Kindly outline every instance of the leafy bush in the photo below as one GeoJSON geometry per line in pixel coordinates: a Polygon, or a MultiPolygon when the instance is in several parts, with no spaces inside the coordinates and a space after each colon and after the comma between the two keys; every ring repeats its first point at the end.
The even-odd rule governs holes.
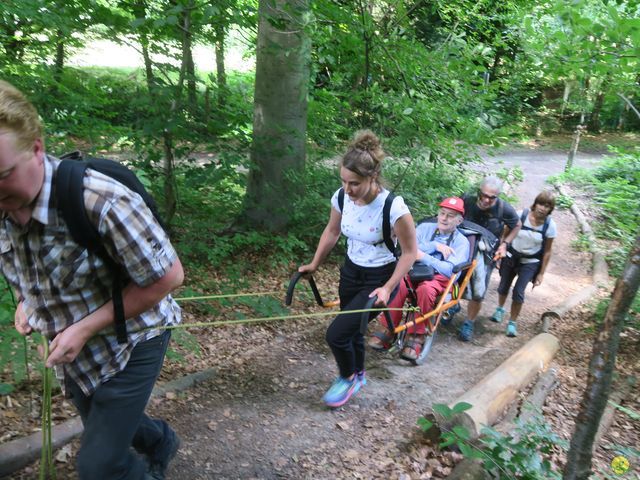
{"type": "MultiPolygon", "coordinates": [[[[637,148],[626,152],[618,149],[611,149],[616,156],[605,158],[600,166],[594,170],[575,168],[568,172],[556,177],[554,181],[568,181],[590,192],[594,192],[590,196],[602,211],[603,215],[602,221],[596,222],[592,225],[597,236],[606,240],[614,240],[614,245],[608,249],[606,258],[613,276],[619,276],[623,269],[630,249],[640,229],[640,152],[637,148]]],[[[631,308],[636,317],[640,312],[640,297],[636,296],[631,308]]],[[[575,241],[580,248],[588,247],[587,242],[582,235],[575,241]]]]}
{"type": "Polygon", "coordinates": [[[485,470],[500,478],[504,475],[509,478],[517,478],[525,480],[550,479],[559,479],[563,476],[556,470],[547,457],[557,448],[567,448],[567,442],[561,439],[544,420],[541,414],[537,414],[529,422],[523,423],[520,419],[516,419],[516,428],[513,435],[501,433],[489,427],[485,427],[480,438],[482,451],[486,456],[484,463],[485,470]]]}
{"type": "MultiPolygon", "coordinates": [[[[505,434],[488,427],[483,428],[478,441],[472,444],[467,429],[457,424],[450,430],[443,430],[440,435],[441,441],[439,448],[456,446],[466,458],[482,459],[485,471],[490,473],[493,478],[517,478],[525,480],[550,479],[560,479],[561,475],[556,471],[548,458],[551,453],[559,448],[566,448],[568,443],[554,433],[539,412],[526,423],[517,418],[514,434],[505,434]]],[[[452,420],[458,414],[470,409],[472,405],[463,402],[457,404],[452,408],[444,404],[433,404],[433,411],[446,422],[452,420]]],[[[433,422],[421,416],[416,423],[425,432],[432,428],[433,422]]]]}

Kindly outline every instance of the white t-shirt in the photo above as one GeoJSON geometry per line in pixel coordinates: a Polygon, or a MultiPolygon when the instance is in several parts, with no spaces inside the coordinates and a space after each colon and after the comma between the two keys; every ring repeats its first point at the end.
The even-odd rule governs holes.
{"type": "MultiPolygon", "coordinates": [[[[537,253],[542,246],[542,232],[544,224],[534,227],[529,220],[529,215],[527,215],[524,222],[523,226],[535,229],[536,231],[521,229],[518,233],[512,243],[512,247],[517,251],[526,255],[531,255],[537,253]]],[[[557,235],[557,228],[553,219],[549,217],[549,223],[546,235],[547,238],[555,238],[557,235]]],[[[521,258],[521,263],[534,263],[539,261],[537,258],[521,258]]],[[[517,212],[519,219],[522,215],[522,210],[517,212]]]]}
{"type": "MultiPolygon", "coordinates": [[[[385,200],[389,194],[388,190],[382,189],[374,200],[366,205],[356,205],[345,193],[341,222],[341,231],[347,238],[347,255],[352,262],[362,267],[378,267],[394,262],[395,258],[393,254],[386,246],[383,239],[383,209],[385,200]]],[[[397,220],[404,215],[408,214],[409,210],[401,196],[396,196],[391,204],[390,215],[391,237],[395,245],[397,241],[393,228],[397,220]]],[[[338,201],[339,190],[333,194],[331,201],[332,207],[340,213],[338,201]]]]}

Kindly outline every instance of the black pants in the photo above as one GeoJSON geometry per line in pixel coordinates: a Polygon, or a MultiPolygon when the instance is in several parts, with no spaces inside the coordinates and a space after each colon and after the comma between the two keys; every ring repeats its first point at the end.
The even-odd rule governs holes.
{"type": "MultiPolygon", "coordinates": [[[[364,336],[361,327],[362,313],[338,314],[326,331],[326,339],[335,357],[341,377],[348,378],[357,371],[364,371],[365,349],[364,336]]],[[[339,294],[341,310],[355,310],[364,308],[369,299],[369,294],[375,289],[384,285],[392,275],[395,268],[395,262],[381,267],[362,267],[355,264],[346,257],[340,273],[339,294]]],[[[369,321],[376,317],[380,312],[370,312],[369,321]]],[[[397,291],[397,286],[392,293],[389,301],[394,297],[397,291]]]]}
{"type": "Polygon", "coordinates": [[[140,453],[148,456],[151,461],[157,462],[166,458],[176,435],[164,420],[150,418],[144,412],[149,397],[162,365],[171,334],[167,330],[158,336],[138,344],[134,347],[129,361],[123,370],[97,388],[91,396],[87,397],[73,380],[68,382],[73,401],[79,412],[84,426],[80,449],[77,458],[78,475],[80,479],[93,480],[98,479],[141,480],[145,477],[146,466],[141,457],[133,453],[130,446],[140,453]]]}

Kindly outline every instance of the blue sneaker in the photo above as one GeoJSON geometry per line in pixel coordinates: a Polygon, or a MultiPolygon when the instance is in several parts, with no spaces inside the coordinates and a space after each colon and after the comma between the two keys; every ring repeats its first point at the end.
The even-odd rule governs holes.
{"type": "Polygon", "coordinates": [[[498,306],[493,314],[491,318],[492,321],[496,323],[501,323],[503,319],[506,312],[504,308],[498,306]]]}
{"type": "Polygon", "coordinates": [[[517,329],[516,324],[515,322],[510,320],[508,323],[506,332],[506,336],[511,337],[516,337],[517,335],[517,329]]]}
{"type": "Polygon", "coordinates": [[[338,376],[329,389],[323,397],[323,400],[327,406],[334,408],[342,406],[359,390],[361,384],[356,374],[353,379],[349,380],[338,376]]]}
{"type": "Polygon", "coordinates": [[[459,331],[458,338],[462,341],[467,342],[471,342],[473,335],[474,323],[467,319],[463,323],[459,331]]]}
{"type": "Polygon", "coordinates": [[[366,372],[364,370],[360,372],[356,372],[354,378],[358,381],[355,383],[357,383],[355,388],[351,396],[355,395],[359,390],[367,384],[366,376],[366,372]]]}
{"type": "Polygon", "coordinates": [[[359,388],[366,385],[367,383],[366,374],[365,370],[363,370],[359,372],[356,372],[356,376],[360,385],[360,387],[359,388]]]}

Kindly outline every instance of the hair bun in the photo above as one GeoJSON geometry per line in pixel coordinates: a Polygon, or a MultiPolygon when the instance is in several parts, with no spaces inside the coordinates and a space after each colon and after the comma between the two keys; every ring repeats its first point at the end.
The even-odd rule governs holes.
{"type": "Polygon", "coordinates": [[[381,144],[380,140],[372,131],[368,130],[361,130],[356,133],[354,140],[352,144],[355,148],[373,153],[380,149],[381,144]]]}

